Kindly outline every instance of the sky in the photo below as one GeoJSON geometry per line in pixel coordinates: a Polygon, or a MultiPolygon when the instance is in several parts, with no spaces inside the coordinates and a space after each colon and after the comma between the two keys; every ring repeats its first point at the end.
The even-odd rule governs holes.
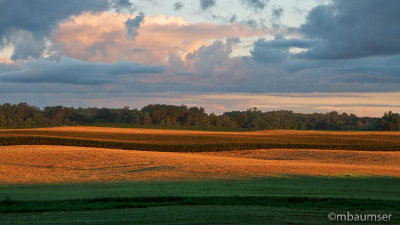
{"type": "Polygon", "coordinates": [[[353,113],[362,116],[381,116],[388,111],[400,112],[400,0],[185,0],[73,0],[65,1],[43,0],[0,0],[0,104],[26,102],[35,106],[59,105],[81,107],[124,107],[139,108],[149,104],[165,104],[201,106],[208,112],[220,113],[257,107],[263,111],[280,110],[289,110],[306,113],[335,111],[353,113]]]}

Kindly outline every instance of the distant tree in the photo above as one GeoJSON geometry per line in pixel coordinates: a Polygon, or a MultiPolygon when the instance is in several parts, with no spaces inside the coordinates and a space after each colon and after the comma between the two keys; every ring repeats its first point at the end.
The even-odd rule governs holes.
{"type": "Polygon", "coordinates": [[[267,129],[336,130],[400,130],[400,115],[390,111],[384,114],[382,118],[364,117],[358,117],[354,114],[341,113],[335,112],[323,113],[303,114],[285,110],[264,112],[256,108],[252,108],[245,111],[239,111],[225,112],[223,115],[207,114],[203,107],[193,107],[155,104],[146,106],[141,109],[131,109],[127,106],[118,109],[100,108],[71,108],[60,106],[48,106],[41,109],[24,103],[14,104],[14,105],[7,103],[0,105],[0,127],[34,127],[68,125],[81,124],[97,122],[153,125],[160,126],[184,126],[207,127],[247,128],[254,129],[267,129]]]}
{"type": "Polygon", "coordinates": [[[390,112],[385,113],[383,117],[382,118],[382,122],[383,130],[392,131],[396,131],[400,130],[400,114],[396,113],[391,112],[393,111],[388,111],[390,112]]]}
{"type": "Polygon", "coordinates": [[[145,112],[143,115],[143,119],[142,120],[144,125],[153,125],[153,122],[151,117],[150,116],[149,112],[145,112]]]}

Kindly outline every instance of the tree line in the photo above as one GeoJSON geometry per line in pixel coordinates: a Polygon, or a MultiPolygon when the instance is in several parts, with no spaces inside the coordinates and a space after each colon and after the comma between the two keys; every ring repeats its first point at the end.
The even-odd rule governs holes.
{"type": "Polygon", "coordinates": [[[5,103],[0,106],[0,127],[5,128],[40,127],[70,125],[78,125],[96,123],[129,124],[165,127],[196,127],[219,128],[243,128],[251,130],[276,129],[315,130],[371,130],[375,131],[385,130],[389,131],[400,130],[400,114],[389,111],[380,118],[370,117],[359,117],[354,114],[340,113],[336,112],[304,114],[285,110],[263,112],[256,108],[249,109],[245,111],[236,111],[226,112],[221,115],[217,115],[213,113],[209,114],[201,107],[194,107],[154,104],[148,105],[140,109],[132,109],[125,107],[116,109],[102,108],[80,108],[57,106],[47,106],[42,109],[25,103],[13,104],[5,103]]]}

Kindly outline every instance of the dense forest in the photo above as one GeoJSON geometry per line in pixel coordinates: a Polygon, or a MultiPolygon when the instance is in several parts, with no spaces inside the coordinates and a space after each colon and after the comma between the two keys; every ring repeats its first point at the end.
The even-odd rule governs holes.
{"type": "Polygon", "coordinates": [[[127,107],[117,109],[99,108],[78,108],[58,106],[49,106],[42,109],[37,107],[28,105],[27,103],[13,104],[5,103],[0,106],[0,128],[40,127],[70,125],[78,125],[98,123],[130,124],[135,125],[167,127],[190,127],[246,129],[252,130],[269,129],[325,130],[400,130],[400,114],[389,112],[385,113],[381,118],[365,117],[358,117],[352,114],[334,112],[306,114],[283,110],[277,111],[262,112],[256,108],[249,109],[245,111],[237,111],[227,112],[221,115],[207,114],[203,108],[193,107],[155,104],[146,106],[141,109],[131,109],[127,107]]]}

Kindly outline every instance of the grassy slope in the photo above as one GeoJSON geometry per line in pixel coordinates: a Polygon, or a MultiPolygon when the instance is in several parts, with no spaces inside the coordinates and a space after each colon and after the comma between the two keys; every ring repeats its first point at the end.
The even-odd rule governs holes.
{"type": "MultiPolygon", "coordinates": [[[[291,209],[271,207],[255,206],[249,206],[245,207],[239,206],[226,206],[222,207],[218,206],[160,206],[160,207],[129,209],[106,210],[86,211],[44,213],[8,214],[2,218],[3,224],[39,224],[43,225],[64,224],[94,224],[98,225],[143,224],[149,225],[160,224],[188,225],[237,224],[269,224],[274,225],[285,224],[295,224],[312,225],[333,224],[328,222],[327,217],[329,210],[313,209],[291,209]]],[[[339,223],[342,224],[355,224],[354,223],[339,223]]],[[[395,222],[390,224],[396,224],[395,222]]]]}
{"type": "Polygon", "coordinates": [[[296,177],[266,178],[262,178],[246,180],[223,180],[172,182],[147,182],[115,183],[105,184],[101,183],[73,184],[23,185],[4,185],[0,186],[0,199],[8,196],[12,200],[28,201],[85,199],[102,198],[146,197],[165,196],[296,196],[348,198],[400,200],[400,178],[373,178],[355,177],[351,178],[343,177],[308,177],[294,176],[296,177]]]}
{"type": "MultiPolygon", "coordinates": [[[[14,209],[44,210],[49,212],[6,213],[0,214],[3,219],[4,224],[22,224],[31,222],[43,224],[67,224],[72,222],[94,224],[132,224],[136,223],[145,224],[172,224],[200,224],[301,224],[328,224],[327,215],[330,211],[341,212],[347,211],[377,213],[388,212],[399,216],[400,210],[400,178],[340,178],[310,177],[288,177],[286,178],[268,178],[249,180],[203,181],[191,182],[144,182],[113,184],[38,185],[0,186],[0,196],[15,202],[13,207],[7,205],[11,201],[2,201],[0,209],[14,209]],[[64,206],[66,210],[74,210],[69,212],[60,211],[64,206]],[[178,197],[169,199],[168,195],[178,197]]],[[[396,219],[393,224],[400,222],[396,219]]]]}

